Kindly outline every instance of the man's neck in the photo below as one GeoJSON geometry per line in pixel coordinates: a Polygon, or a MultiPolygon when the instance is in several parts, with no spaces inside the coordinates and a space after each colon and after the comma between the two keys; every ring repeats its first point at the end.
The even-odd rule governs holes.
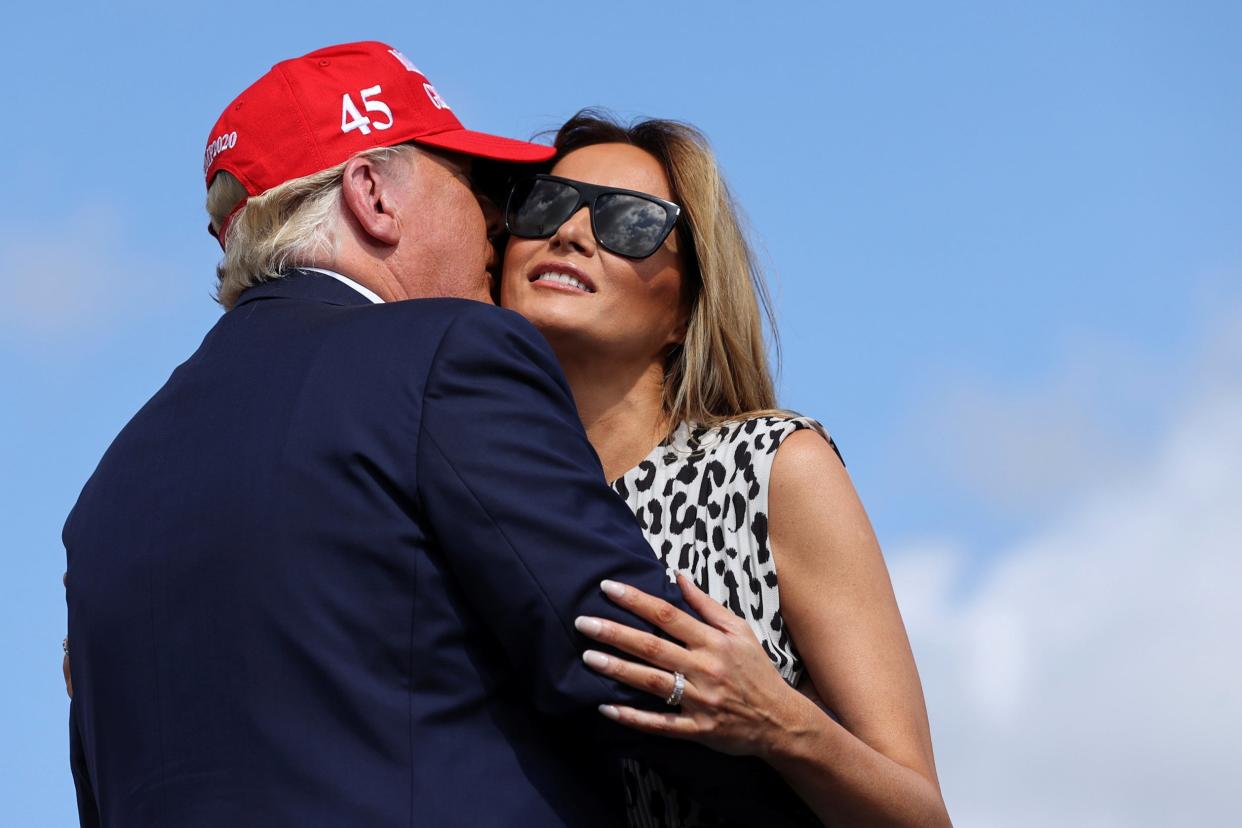
{"type": "Polygon", "coordinates": [[[382,302],[393,302],[410,298],[401,284],[381,261],[371,257],[350,255],[349,251],[339,251],[337,255],[328,261],[318,262],[310,266],[333,272],[344,276],[379,297],[382,302]]]}
{"type": "Polygon", "coordinates": [[[385,300],[369,288],[345,275],[334,270],[315,266],[302,266],[301,270],[323,274],[341,282],[362,295],[373,303],[379,304],[384,303],[385,300]]]}

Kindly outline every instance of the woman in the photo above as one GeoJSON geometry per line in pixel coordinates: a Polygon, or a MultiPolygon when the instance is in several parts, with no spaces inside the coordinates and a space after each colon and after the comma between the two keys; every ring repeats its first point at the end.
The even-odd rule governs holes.
{"type": "MultiPolygon", "coordinates": [[[[689,126],[651,120],[627,129],[585,111],[561,128],[553,179],[519,185],[506,213],[511,232],[499,291],[504,304],[530,318],[555,348],[607,477],[633,510],[655,549],[677,580],[705,624],[625,585],[601,585],[619,604],[665,629],[682,647],[597,619],[580,619],[579,628],[589,637],[634,656],[633,661],[586,650],[588,666],[681,705],[669,715],[606,707],[600,712],[629,727],[701,742],[725,753],[756,755],[771,764],[826,824],[948,824],[936,777],[921,688],[879,549],[832,442],[813,421],[776,411],[759,322],[761,283],[725,187],[703,138],[689,126]],[[831,715],[795,688],[801,678],[808,695],[822,697],[831,715]]],[[[631,826],[702,824],[698,807],[647,769],[631,764],[627,768],[631,826]]]]}
{"type": "MultiPolygon", "coordinates": [[[[578,619],[583,635],[633,656],[629,659],[587,649],[583,659],[591,668],[680,706],[667,714],[606,706],[600,712],[628,727],[696,741],[728,753],[759,756],[777,770],[825,824],[950,824],[938,786],[920,682],[878,545],[832,442],[814,421],[776,410],[762,339],[759,308],[767,299],[728,192],[702,135],[686,125],[652,119],[627,128],[586,109],[566,123],[555,139],[558,155],[550,175],[518,183],[505,208],[509,239],[499,291],[502,304],[531,319],[557,352],[608,480],[633,509],[648,538],[705,624],[635,589],[607,582],[601,587],[615,602],[663,628],[679,645],[601,619],[578,619]],[[805,689],[821,698],[831,714],[795,688],[803,677],[805,689]]],[[[629,762],[626,772],[632,826],[701,824],[699,807],[647,769],[629,762]]]]}

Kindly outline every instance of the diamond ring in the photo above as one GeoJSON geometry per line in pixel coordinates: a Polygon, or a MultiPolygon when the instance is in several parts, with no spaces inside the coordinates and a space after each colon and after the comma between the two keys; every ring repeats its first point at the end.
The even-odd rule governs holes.
{"type": "Polygon", "coordinates": [[[674,672],[674,683],[672,691],[666,700],[666,704],[670,706],[678,706],[681,702],[684,693],[685,685],[685,676],[680,672],[674,672]]]}

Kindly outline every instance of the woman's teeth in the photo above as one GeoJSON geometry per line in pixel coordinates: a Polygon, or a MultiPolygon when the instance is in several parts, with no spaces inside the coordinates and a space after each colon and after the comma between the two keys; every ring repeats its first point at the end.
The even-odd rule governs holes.
{"type": "Polygon", "coordinates": [[[573,287],[588,293],[594,292],[578,279],[570,275],[562,273],[548,272],[539,275],[536,281],[550,281],[573,287]]]}

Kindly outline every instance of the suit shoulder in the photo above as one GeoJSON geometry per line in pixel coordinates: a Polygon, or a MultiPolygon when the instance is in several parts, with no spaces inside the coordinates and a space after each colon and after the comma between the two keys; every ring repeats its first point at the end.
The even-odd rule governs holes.
{"type": "Polygon", "coordinates": [[[498,333],[511,332],[526,336],[532,335],[539,336],[536,330],[530,322],[516,312],[494,305],[477,301],[452,299],[453,300],[425,300],[439,302],[453,302],[453,321],[458,325],[467,325],[471,331],[498,333]]]}
{"type": "Polygon", "coordinates": [[[529,321],[515,312],[480,301],[452,298],[410,300],[355,308],[361,313],[346,314],[352,319],[340,333],[355,345],[365,343],[363,350],[406,354],[411,362],[470,372],[502,370],[524,374],[531,369],[554,376],[560,384],[564,382],[557,360],[548,342],[529,321]]]}
{"type": "Polygon", "coordinates": [[[500,384],[514,384],[544,388],[551,394],[572,399],[559,362],[548,341],[527,319],[513,311],[478,302],[467,302],[463,305],[455,305],[453,317],[439,337],[431,360],[433,383],[444,381],[453,382],[464,377],[493,377],[497,390],[500,384]],[[507,383],[497,383],[503,376],[507,383]]]}
{"type": "Polygon", "coordinates": [[[489,304],[467,300],[425,300],[453,302],[450,313],[446,315],[441,348],[492,355],[505,360],[519,354],[531,358],[555,360],[550,347],[544,338],[530,322],[516,312],[489,304]]]}
{"type": "Polygon", "coordinates": [[[394,349],[433,347],[459,322],[468,320],[471,326],[486,327],[493,317],[511,313],[478,301],[452,298],[410,300],[337,309],[343,311],[328,315],[329,327],[337,336],[355,343],[373,343],[377,348],[394,349]]]}
{"type": "Polygon", "coordinates": [[[377,327],[387,330],[389,326],[403,327],[416,324],[422,330],[436,330],[443,331],[462,323],[477,331],[516,331],[524,334],[537,333],[528,321],[515,312],[490,304],[474,300],[454,298],[428,298],[387,303],[366,307],[367,319],[359,324],[369,327],[377,327]]]}

